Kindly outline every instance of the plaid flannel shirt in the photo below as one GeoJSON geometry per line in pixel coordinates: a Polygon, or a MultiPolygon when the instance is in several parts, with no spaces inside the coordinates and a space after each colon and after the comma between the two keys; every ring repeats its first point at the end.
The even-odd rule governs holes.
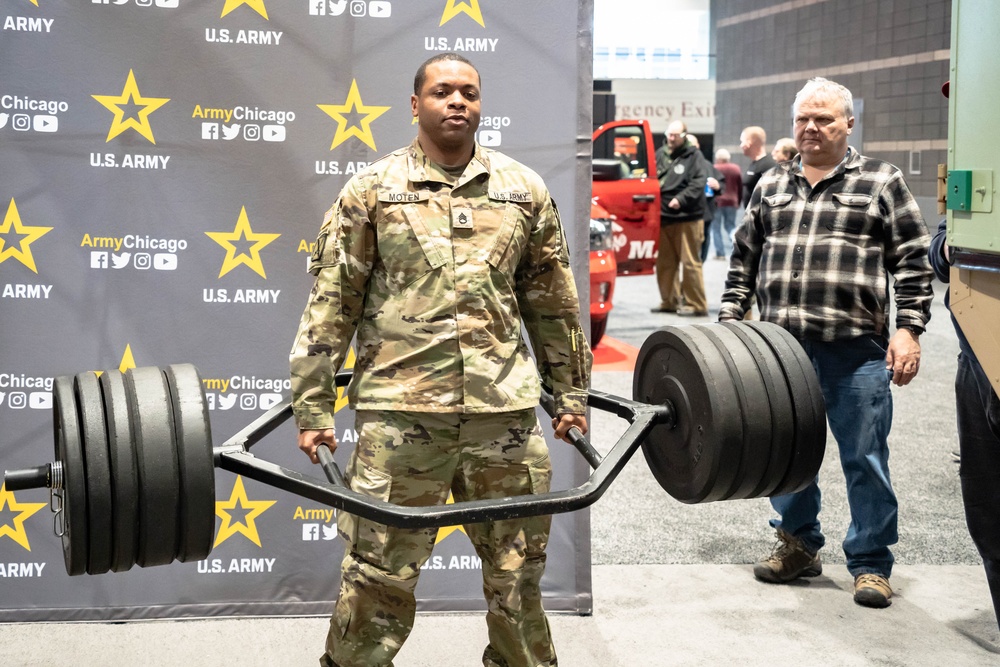
{"type": "Polygon", "coordinates": [[[802,172],[800,158],[781,164],[764,174],[752,196],[741,227],[737,231],[719,317],[742,318],[751,305],[751,294],[756,294],[762,320],[779,324],[798,338],[831,341],[867,335],[889,336],[889,275],[893,275],[896,306],[896,327],[909,327],[921,333],[930,317],[932,271],[927,256],[930,237],[918,207],[898,168],[886,162],[868,158],[850,148],[842,164],[811,187],[802,172]]]}

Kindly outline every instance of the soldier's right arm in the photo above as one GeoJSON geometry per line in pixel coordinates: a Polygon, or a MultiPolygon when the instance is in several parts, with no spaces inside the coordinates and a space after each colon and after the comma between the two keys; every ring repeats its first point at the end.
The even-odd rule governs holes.
{"type": "Polygon", "coordinates": [[[301,429],[328,429],[333,427],[336,396],[334,376],[341,366],[362,315],[369,276],[375,261],[376,245],[374,228],[369,215],[369,193],[362,178],[354,177],[345,187],[337,201],[325,217],[308,269],[317,278],[302,316],[290,357],[292,405],[297,425],[301,429]]]}

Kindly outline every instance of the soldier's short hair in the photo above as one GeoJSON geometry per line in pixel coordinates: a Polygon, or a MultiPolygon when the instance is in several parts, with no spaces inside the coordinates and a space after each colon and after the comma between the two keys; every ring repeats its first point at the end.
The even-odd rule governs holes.
{"type": "Polygon", "coordinates": [[[474,69],[481,82],[481,76],[476,66],[466,58],[454,52],[444,52],[436,55],[430,58],[420,65],[414,77],[414,94],[419,96],[426,79],[426,68],[430,65],[438,62],[447,61],[456,61],[468,65],[474,69]]]}

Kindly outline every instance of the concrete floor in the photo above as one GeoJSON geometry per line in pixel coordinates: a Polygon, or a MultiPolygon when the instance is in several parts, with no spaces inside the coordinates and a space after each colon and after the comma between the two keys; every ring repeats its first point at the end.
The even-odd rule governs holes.
{"type": "MultiPolygon", "coordinates": [[[[698,565],[600,565],[593,568],[595,609],[592,617],[553,615],[549,618],[562,667],[712,666],[730,664],[751,667],[790,663],[819,667],[878,666],[935,667],[983,667],[1000,664],[1000,636],[990,607],[981,566],[900,565],[892,578],[897,594],[887,610],[864,609],[852,603],[850,575],[842,568],[829,568],[829,574],[794,585],[776,586],[755,582],[747,565],[698,565]]],[[[88,667],[153,664],[169,667],[208,667],[237,664],[249,667],[316,665],[328,621],[322,618],[243,619],[141,622],[117,624],[21,624],[0,626],[0,663],[9,667],[66,664],[88,667]]],[[[394,662],[399,667],[467,667],[478,664],[485,641],[485,625],[480,615],[420,614],[411,637],[394,662]]]]}

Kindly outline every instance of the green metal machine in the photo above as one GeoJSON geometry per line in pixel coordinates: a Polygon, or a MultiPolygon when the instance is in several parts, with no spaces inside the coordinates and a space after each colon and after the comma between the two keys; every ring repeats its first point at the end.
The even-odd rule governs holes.
{"type": "Polygon", "coordinates": [[[948,239],[952,261],[950,290],[951,308],[996,391],[1000,394],[1000,205],[994,203],[1000,172],[1000,51],[996,37],[1000,32],[1000,4],[995,0],[954,0],[952,14],[951,60],[949,93],[949,126],[947,176],[944,197],[947,211],[948,239]]]}

